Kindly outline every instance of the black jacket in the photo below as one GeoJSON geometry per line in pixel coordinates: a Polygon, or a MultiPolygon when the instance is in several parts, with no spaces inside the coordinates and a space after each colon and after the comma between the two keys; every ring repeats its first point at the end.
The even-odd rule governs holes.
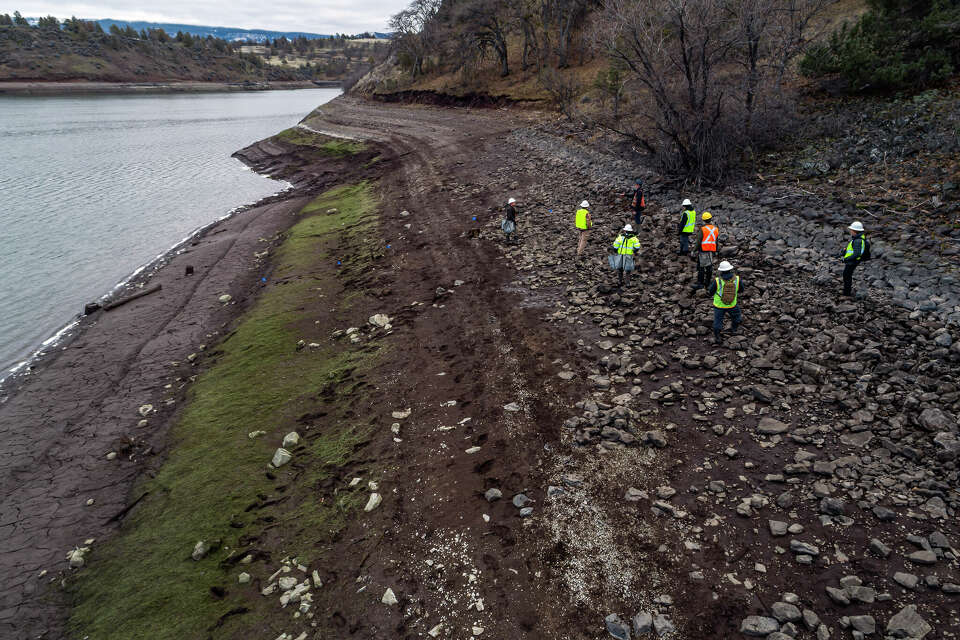
{"type": "Polygon", "coordinates": [[[644,194],[641,187],[635,187],[633,190],[625,195],[630,198],[632,210],[636,213],[642,213],[645,208],[643,204],[644,200],[644,194]]]}
{"type": "Polygon", "coordinates": [[[516,206],[508,204],[505,210],[505,219],[511,222],[516,222],[516,216],[518,212],[516,206]]]}

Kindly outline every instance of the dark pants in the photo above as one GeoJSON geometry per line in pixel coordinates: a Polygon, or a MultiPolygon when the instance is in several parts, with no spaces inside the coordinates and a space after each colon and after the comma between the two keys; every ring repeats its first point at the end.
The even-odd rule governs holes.
{"type": "Polygon", "coordinates": [[[698,287],[705,287],[711,279],[712,275],[712,264],[707,266],[698,267],[698,280],[697,278],[698,287]]]}
{"type": "Polygon", "coordinates": [[[684,233],[680,233],[680,253],[684,255],[688,255],[690,251],[689,247],[690,235],[692,234],[684,233]]]}
{"type": "Polygon", "coordinates": [[[644,212],[642,211],[634,211],[633,218],[634,223],[637,227],[639,233],[639,226],[642,225],[644,212]]]}
{"type": "Polygon", "coordinates": [[[713,329],[715,336],[719,337],[723,327],[725,315],[729,312],[732,322],[731,330],[736,331],[742,320],[742,313],[738,304],[737,306],[727,309],[715,308],[714,313],[713,329]]]}
{"type": "Polygon", "coordinates": [[[848,263],[845,263],[843,274],[843,296],[852,296],[852,282],[853,274],[857,266],[857,262],[852,262],[848,263]]]}

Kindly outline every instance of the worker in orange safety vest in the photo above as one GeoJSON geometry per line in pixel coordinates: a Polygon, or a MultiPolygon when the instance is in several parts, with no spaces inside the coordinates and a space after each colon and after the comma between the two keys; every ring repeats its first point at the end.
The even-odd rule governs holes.
{"type": "Polygon", "coordinates": [[[702,223],[700,229],[700,241],[698,246],[697,259],[698,270],[697,283],[692,289],[699,290],[706,286],[711,281],[714,260],[718,254],[719,248],[719,229],[714,223],[712,214],[705,211],[702,215],[702,223]]]}

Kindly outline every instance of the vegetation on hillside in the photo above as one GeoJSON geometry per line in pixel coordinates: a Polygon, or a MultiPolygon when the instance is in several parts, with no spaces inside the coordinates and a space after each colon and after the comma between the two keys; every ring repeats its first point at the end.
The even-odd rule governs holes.
{"type": "Polygon", "coordinates": [[[801,62],[801,70],[809,76],[818,77],[837,74],[844,78],[853,91],[916,90],[944,83],[955,74],[960,62],[960,0],[869,0],[869,10],[852,26],[846,23],[830,37],[829,41],[811,49],[801,62]]]}
{"type": "Polygon", "coordinates": [[[210,36],[200,37],[183,32],[172,35],[161,29],[140,30],[113,25],[107,33],[99,23],[72,18],[62,21],[52,16],[41,18],[32,26],[16,11],[13,15],[0,14],[0,81],[26,80],[37,81],[81,80],[98,81],[156,81],[187,80],[217,82],[244,82],[318,80],[338,80],[369,68],[376,42],[345,37],[309,40],[305,38],[279,38],[265,45],[231,42],[210,36]]]}

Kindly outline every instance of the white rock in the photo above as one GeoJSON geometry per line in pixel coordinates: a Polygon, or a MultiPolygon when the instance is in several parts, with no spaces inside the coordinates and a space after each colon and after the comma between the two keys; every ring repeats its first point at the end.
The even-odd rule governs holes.
{"type": "Polygon", "coordinates": [[[443,624],[438,624],[428,631],[428,635],[435,638],[441,634],[443,630],[443,624]]]}
{"type": "Polygon", "coordinates": [[[280,589],[284,591],[288,591],[292,589],[297,586],[298,582],[298,578],[291,576],[286,576],[279,578],[278,583],[280,589]]]}
{"type": "Polygon", "coordinates": [[[349,484],[349,487],[354,487],[358,485],[362,482],[362,479],[358,477],[354,477],[349,484]]]}
{"type": "Polygon", "coordinates": [[[257,430],[248,433],[248,438],[250,439],[254,439],[261,436],[266,435],[266,431],[261,430],[257,430]]]}
{"type": "Polygon", "coordinates": [[[369,324],[379,327],[383,328],[390,324],[390,319],[387,315],[383,314],[375,314],[368,319],[369,324]]]}
{"type": "Polygon", "coordinates": [[[386,605],[391,606],[398,604],[398,600],[395,595],[395,594],[391,588],[387,588],[382,597],[381,602],[386,605]]]}
{"type": "Polygon", "coordinates": [[[210,549],[210,545],[205,541],[201,540],[196,543],[191,555],[191,556],[194,561],[198,561],[206,556],[210,549]]]}
{"type": "Polygon", "coordinates": [[[478,636],[481,635],[484,631],[484,627],[474,626],[472,628],[472,632],[474,636],[478,636]]]}
{"type": "Polygon", "coordinates": [[[377,491],[378,489],[378,483],[374,481],[369,481],[368,484],[368,489],[371,491],[377,491]]]}
{"type": "Polygon", "coordinates": [[[465,453],[469,454],[473,454],[479,452],[482,448],[478,446],[474,446],[469,448],[465,450],[465,453]]]}
{"type": "Polygon", "coordinates": [[[317,570],[313,570],[311,576],[313,583],[315,588],[320,588],[323,586],[323,582],[317,570]]]}
{"type": "Polygon", "coordinates": [[[512,412],[519,412],[521,409],[519,405],[515,402],[511,402],[503,407],[505,411],[512,412]]]}
{"type": "Polygon", "coordinates": [[[74,549],[68,554],[69,564],[71,568],[79,568],[84,566],[85,562],[84,557],[84,553],[82,549],[74,549]]]}
{"type": "Polygon", "coordinates": [[[292,458],[292,454],[284,448],[278,448],[275,453],[272,459],[271,463],[273,467],[278,468],[288,463],[292,458]]]}
{"type": "Polygon", "coordinates": [[[144,404],[139,407],[138,412],[140,416],[146,417],[149,413],[153,411],[154,408],[152,404],[144,404]]]}
{"type": "Polygon", "coordinates": [[[218,299],[220,303],[224,304],[228,303],[232,300],[232,296],[229,294],[224,294],[218,297],[218,299]]]}
{"type": "Polygon", "coordinates": [[[246,584],[250,582],[251,578],[250,574],[246,573],[247,572],[243,572],[238,575],[238,584],[246,584]]]}
{"type": "Polygon", "coordinates": [[[372,493],[370,496],[366,505],[364,508],[364,511],[369,512],[375,509],[380,505],[382,501],[382,496],[378,493],[372,493]]]}
{"type": "Polygon", "coordinates": [[[106,456],[107,461],[108,460],[112,460],[116,459],[118,453],[114,452],[109,452],[106,456]]]}
{"type": "Polygon", "coordinates": [[[91,498],[86,501],[86,505],[89,506],[90,506],[94,505],[95,501],[93,498],[91,498]]]}
{"type": "Polygon", "coordinates": [[[271,595],[276,591],[277,587],[277,583],[272,583],[268,585],[268,586],[261,590],[262,596],[267,596],[271,595]]]}
{"type": "Polygon", "coordinates": [[[406,409],[401,411],[395,411],[391,414],[393,418],[398,420],[405,419],[411,415],[412,411],[411,409],[406,409]]]}
{"type": "Polygon", "coordinates": [[[391,430],[395,435],[399,435],[400,431],[400,423],[393,423],[391,426],[391,430]]]}
{"type": "Polygon", "coordinates": [[[300,441],[300,437],[298,433],[294,431],[287,434],[284,438],[282,444],[282,448],[288,449],[294,447],[298,445],[300,441]]]}

